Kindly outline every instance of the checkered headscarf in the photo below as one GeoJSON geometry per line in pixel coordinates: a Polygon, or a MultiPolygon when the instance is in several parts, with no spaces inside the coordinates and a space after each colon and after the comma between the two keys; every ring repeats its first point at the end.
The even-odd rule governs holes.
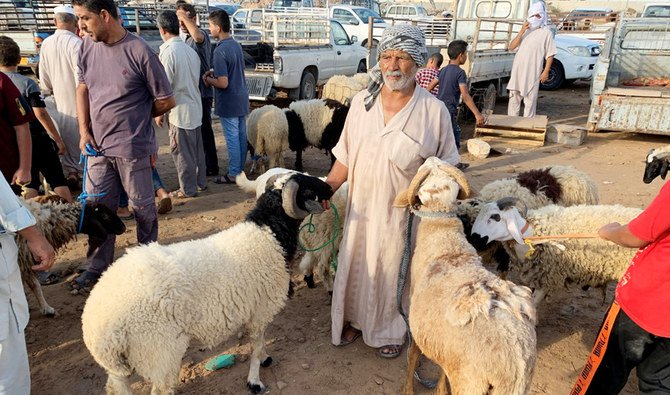
{"type": "Polygon", "coordinates": [[[427,49],[425,43],[425,35],[421,29],[412,25],[394,25],[385,29],[380,42],[377,48],[377,64],[370,70],[368,88],[369,94],[365,99],[365,107],[368,112],[374,104],[383,84],[383,78],[381,70],[379,66],[379,60],[382,53],[388,50],[398,50],[406,52],[410,55],[419,68],[425,65],[427,57],[427,49]]]}

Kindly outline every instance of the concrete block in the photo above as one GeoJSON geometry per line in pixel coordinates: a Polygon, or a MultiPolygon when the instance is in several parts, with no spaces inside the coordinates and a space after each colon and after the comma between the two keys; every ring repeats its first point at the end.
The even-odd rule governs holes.
{"type": "Polygon", "coordinates": [[[468,152],[476,158],[483,159],[487,158],[490,153],[491,149],[490,145],[486,142],[480,139],[475,138],[467,140],[467,146],[468,152]]]}
{"type": "Polygon", "coordinates": [[[549,142],[570,145],[576,146],[581,145],[585,142],[587,135],[587,130],[586,128],[574,125],[560,124],[552,124],[547,126],[546,137],[546,141],[549,142]]]}

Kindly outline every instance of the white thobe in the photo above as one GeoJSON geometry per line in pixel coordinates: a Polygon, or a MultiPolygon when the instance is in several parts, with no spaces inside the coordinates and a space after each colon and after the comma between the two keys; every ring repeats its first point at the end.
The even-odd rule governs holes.
{"type": "Polygon", "coordinates": [[[398,272],[402,256],[406,223],[406,210],[391,207],[395,196],[401,191],[406,190],[419,167],[428,157],[436,156],[451,164],[459,164],[459,155],[456,149],[449,113],[444,104],[427,91],[417,87],[410,101],[385,126],[381,94],[369,112],[365,111],[363,100],[368,93],[365,89],[354,97],[341,137],[333,152],[337,159],[348,168],[349,195],[346,210],[347,215],[340,248],[332,302],[332,342],[336,345],[340,343],[343,326],[348,322],[361,329],[365,343],[373,347],[403,343],[406,326],[398,312],[396,298],[398,272]]]}
{"type": "Polygon", "coordinates": [[[78,84],[78,62],[79,52],[82,41],[77,35],[67,30],[57,29],[54,34],[44,40],[41,46],[39,70],[40,86],[45,95],[50,94],[54,96],[45,100],[48,109],[63,139],[68,152],[60,158],[64,168],[67,172],[81,172],[82,168],[79,162],[80,151],[79,146],[80,137],[78,127],[76,107],[76,88],[78,84]]]}
{"type": "Polygon", "coordinates": [[[531,117],[535,115],[535,111],[540,81],[540,77],[547,57],[554,56],[557,52],[554,42],[552,32],[547,26],[533,30],[528,30],[523,36],[514,59],[510,79],[507,88],[510,92],[510,100],[508,108],[508,115],[519,116],[520,104],[522,99],[525,107],[524,116],[531,117]]]}

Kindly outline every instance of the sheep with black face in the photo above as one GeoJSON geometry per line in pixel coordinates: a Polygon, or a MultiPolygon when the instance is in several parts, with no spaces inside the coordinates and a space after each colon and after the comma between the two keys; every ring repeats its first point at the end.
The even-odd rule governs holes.
{"type": "MultiPolygon", "coordinates": [[[[36,225],[45,236],[51,245],[57,250],[76,237],[77,233],[83,233],[95,238],[106,238],[109,233],[119,235],[125,232],[125,226],[115,212],[101,204],[86,204],[83,208],[81,204],[50,200],[42,203],[32,200],[26,200],[20,199],[21,203],[28,208],[36,219],[36,225]],[[84,209],[83,220],[80,218],[84,209]],[[83,222],[78,230],[80,220],[83,222]]],[[[34,294],[40,306],[40,310],[43,315],[52,316],[56,315],[56,310],[47,303],[44,297],[40,283],[31,267],[37,264],[28,248],[26,240],[19,236],[16,241],[19,249],[18,260],[23,282],[34,294]]]]}
{"type": "Polygon", "coordinates": [[[651,183],[656,177],[660,176],[664,180],[667,174],[670,162],[670,145],[664,147],[650,150],[645,161],[645,169],[643,178],[643,182],[647,184],[651,183]]]}
{"type": "Polygon", "coordinates": [[[274,317],[285,306],[290,279],[287,263],[296,253],[299,224],[309,214],[323,212],[321,201],[329,199],[333,193],[331,187],[319,179],[301,174],[288,174],[272,183],[243,222],[205,238],[166,245],[155,243],[130,249],[103,274],[87,300],[82,316],[84,342],[94,358],[108,372],[107,393],[131,394],[129,377],[136,373],[151,381],[153,394],[169,394],[178,382],[181,360],[192,338],[211,347],[221,343],[240,330],[247,329],[253,342],[247,386],[254,393],[262,393],[266,388],[259,378],[259,366],[269,366],[272,361],[265,349],[264,332],[274,317]]]}

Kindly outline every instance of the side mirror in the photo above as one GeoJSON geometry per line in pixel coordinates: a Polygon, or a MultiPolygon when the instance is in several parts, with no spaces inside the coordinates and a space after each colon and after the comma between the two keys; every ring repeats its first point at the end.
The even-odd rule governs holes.
{"type": "Polygon", "coordinates": [[[356,35],[352,35],[350,39],[352,43],[354,43],[358,42],[358,37],[356,35]]]}
{"type": "Polygon", "coordinates": [[[359,21],[353,18],[350,18],[348,21],[349,24],[354,25],[359,25],[359,21]]]}

